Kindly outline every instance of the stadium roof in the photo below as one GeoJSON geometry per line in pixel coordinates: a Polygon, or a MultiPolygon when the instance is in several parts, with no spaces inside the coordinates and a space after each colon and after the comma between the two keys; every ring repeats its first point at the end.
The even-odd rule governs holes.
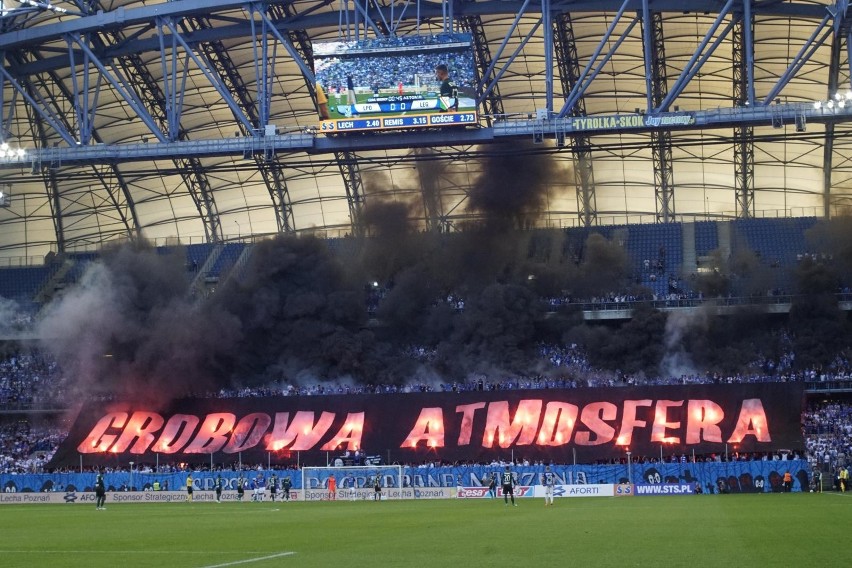
{"type": "MultiPolygon", "coordinates": [[[[482,116],[480,128],[331,138],[312,132],[318,122],[312,82],[305,77],[313,42],[338,40],[360,30],[366,34],[427,35],[443,32],[447,27],[473,33],[480,76],[497,79],[478,107],[481,115],[500,114],[506,122],[534,117],[541,108],[558,115],[569,95],[576,94],[566,116],[646,114],[754,107],[805,108],[850,89],[848,2],[731,0],[727,2],[642,0],[558,1],[383,2],[381,6],[310,0],[253,3],[224,0],[61,2],[2,0],[0,50],[3,54],[1,138],[9,145],[10,157],[0,160],[0,189],[10,200],[0,211],[0,257],[42,256],[49,251],[76,251],[123,238],[178,239],[182,243],[225,240],[283,232],[325,230],[330,236],[347,233],[365,200],[405,200],[422,227],[450,226],[470,216],[467,192],[488,166],[482,158],[506,151],[506,141],[533,141],[526,129],[495,144],[495,117],[482,116]],[[292,147],[269,149],[259,142],[250,153],[225,148],[235,138],[258,140],[267,123],[292,147]],[[261,124],[258,90],[258,76],[268,78],[268,120],[261,124]],[[208,141],[209,152],[189,153],[179,143],[208,141]],[[587,66],[592,82],[572,92],[587,66]],[[81,145],[101,158],[78,160],[81,145]],[[441,196],[437,201],[423,198],[425,184],[441,196]],[[753,66],[747,55],[753,38],[753,66]],[[754,26],[742,25],[750,13],[754,26]]],[[[793,120],[743,122],[718,128],[668,130],[595,130],[558,144],[556,135],[524,147],[528,153],[545,154],[561,166],[547,183],[542,223],[558,226],[734,216],[824,215],[841,212],[852,193],[852,152],[847,114],[820,120],[798,110],[793,120]]]]}

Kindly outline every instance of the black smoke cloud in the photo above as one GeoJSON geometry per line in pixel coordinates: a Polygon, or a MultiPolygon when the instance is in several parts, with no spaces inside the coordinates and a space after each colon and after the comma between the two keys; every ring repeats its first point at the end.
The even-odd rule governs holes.
{"type": "Polygon", "coordinates": [[[482,172],[475,180],[469,194],[469,210],[482,215],[486,226],[495,230],[504,230],[510,228],[521,229],[533,226],[546,210],[548,186],[566,178],[570,173],[561,169],[552,156],[535,151],[533,143],[514,142],[492,145],[487,156],[482,160],[482,172]]]}
{"type": "MultiPolygon", "coordinates": [[[[631,373],[696,372],[706,369],[738,370],[753,361],[755,352],[777,357],[788,347],[776,339],[788,321],[748,312],[724,319],[705,311],[700,317],[669,319],[665,314],[643,305],[626,324],[589,326],[576,312],[544,313],[542,297],[589,297],[630,288],[632,266],[622,246],[591,231],[583,238],[557,230],[522,230],[545,206],[548,184],[562,173],[544,157],[528,155],[522,150],[486,162],[470,198],[471,210],[485,220],[457,233],[423,232],[424,225],[413,221],[425,209],[421,196],[397,192],[387,177],[368,178],[368,200],[362,219],[372,238],[341,240],[333,253],[326,242],[309,236],[273,238],[254,245],[248,265],[221,282],[209,297],[193,296],[183,248],[166,253],[138,244],[106,249],[78,283],[46,308],[39,334],[74,380],[78,397],[116,394],[154,402],[224,387],[348,380],[357,383],[409,382],[412,377],[449,382],[484,373],[494,377],[542,372],[537,347],[540,342],[576,342],[586,347],[595,366],[631,373]],[[379,291],[382,296],[375,313],[368,317],[367,300],[379,291]]],[[[833,296],[845,273],[847,247],[836,238],[847,234],[839,224],[818,234],[826,260],[801,262],[795,277],[803,297],[792,308],[793,343],[808,362],[821,362],[849,344],[849,327],[833,296]]],[[[765,285],[765,262],[747,251],[718,264],[730,282],[725,288],[755,294],[765,285]]],[[[437,165],[414,173],[436,179],[429,189],[432,209],[440,207],[442,168],[437,165]]]]}
{"type": "Polygon", "coordinates": [[[72,376],[78,397],[89,397],[117,393],[152,402],[212,388],[219,373],[217,354],[240,340],[240,323],[226,312],[208,311],[190,299],[184,252],[179,248],[166,255],[143,245],[130,245],[105,250],[99,260],[91,264],[79,283],[46,307],[38,330],[45,349],[57,356],[67,374],[72,376]]]}

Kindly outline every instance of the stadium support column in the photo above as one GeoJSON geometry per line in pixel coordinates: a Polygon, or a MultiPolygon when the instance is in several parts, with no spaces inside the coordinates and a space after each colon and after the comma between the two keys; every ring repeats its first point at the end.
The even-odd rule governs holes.
{"type": "MultiPolygon", "coordinates": [[[[829,120],[825,125],[824,155],[823,162],[823,216],[827,219],[831,217],[831,197],[832,181],[833,151],[835,135],[835,123],[829,120]]],[[[840,57],[843,47],[843,39],[846,34],[840,33],[835,33],[832,40],[829,69],[827,99],[831,99],[838,90],[839,83],[840,57]]],[[[847,36],[845,41],[849,41],[847,36]]]]}
{"type": "Polygon", "coordinates": [[[364,205],[363,185],[357,158],[354,152],[345,151],[347,152],[336,152],[335,156],[343,178],[349,207],[352,235],[356,237],[363,237],[365,234],[365,228],[362,221],[362,216],[364,205]]]}
{"type": "MultiPolygon", "coordinates": [[[[594,225],[597,219],[594,172],[593,168],[590,137],[586,134],[581,133],[571,137],[574,174],[576,189],[578,217],[581,224],[587,227],[594,225]]],[[[570,13],[557,14],[552,20],[555,53],[563,94],[570,93],[574,85],[579,81],[580,67],[570,13]]],[[[580,96],[570,111],[570,116],[582,116],[586,114],[584,98],[580,96]]]]}
{"type": "MultiPolygon", "coordinates": [[[[198,47],[219,77],[233,95],[242,110],[259,131],[267,125],[259,123],[258,101],[251,98],[248,88],[221,40],[200,43],[198,47]]],[[[273,203],[278,232],[286,234],[295,230],[295,224],[290,197],[282,161],[276,154],[272,156],[256,153],[253,157],[258,170],[262,176],[273,203]]],[[[213,28],[212,24],[207,16],[183,19],[179,25],[186,33],[213,28]]],[[[244,136],[251,136],[242,123],[237,122],[244,136]]]]}
{"type": "MultiPolygon", "coordinates": [[[[665,223],[674,221],[675,211],[671,130],[656,130],[651,132],[651,139],[656,201],[656,221],[665,223]]],[[[668,94],[667,69],[662,14],[658,12],[652,12],[648,22],[643,16],[643,42],[649,42],[644,52],[651,55],[651,96],[653,108],[663,111],[668,110],[660,108],[668,94]]]]}
{"type": "MultiPolygon", "coordinates": [[[[475,57],[475,68],[477,83],[480,87],[490,84],[493,80],[496,71],[492,66],[492,59],[482,21],[480,15],[470,15],[462,18],[460,23],[462,28],[471,34],[475,57]],[[491,68],[491,73],[485,76],[491,68]]],[[[504,114],[501,95],[496,83],[489,93],[482,101],[482,113],[486,118],[489,126],[491,125],[494,117],[504,114]]]]}
{"type": "MultiPolygon", "coordinates": [[[[738,126],[733,129],[736,205],[736,216],[740,218],[750,218],[754,216],[754,137],[753,128],[749,126],[738,126]]],[[[748,62],[750,58],[747,50],[753,49],[753,44],[746,39],[747,29],[749,37],[753,37],[753,22],[750,17],[747,23],[745,17],[739,17],[735,23],[732,32],[733,103],[736,108],[746,105],[749,101],[748,62]]]]}

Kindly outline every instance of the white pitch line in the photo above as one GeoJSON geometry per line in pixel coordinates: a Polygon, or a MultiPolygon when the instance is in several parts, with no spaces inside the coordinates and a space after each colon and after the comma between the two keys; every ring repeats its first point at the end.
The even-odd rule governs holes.
{"type": "MultiPolygon", "coordinates": [[[[24,550],[0,549],[0,553],[35,553],[58,554],[179,554],[196,555],[221,554],[234,555],[257,554],[263,554],[263,551],[212,551],[208,550],[186,551],[162,550],[48,550],[36,549],[24,550]]],[[[287,553],[291,555],[296,553],[287,553]]]]}
{"type": "Polygon", "coordinates": [[[252,563],[265,560],[288,556],[294,555],[296,552],[285,552],[276,554],[262,557],[254,558],[219,564],[202,567],[205,568],[221,568],[238,565],[252,563]]]}

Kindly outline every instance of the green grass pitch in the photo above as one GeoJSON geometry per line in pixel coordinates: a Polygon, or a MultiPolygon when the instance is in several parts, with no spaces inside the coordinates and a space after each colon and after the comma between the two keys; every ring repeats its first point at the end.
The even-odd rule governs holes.
{"type": "Polygon", "coordinates": [[[0,507],[0,567],[142,567],[175,568],[244,566],[255,567],[455,567],[628,567],[632,566],[699,567],[846,567],[852,564],[849,537],[852,520],[852,494],[827,493],[561,499],[552,507],[544,507],[542,499],[518,499],[519,507],[506,507],[501,500],[346,501],[311,503],[193,503],[111,504],[103,512],[90,505],[12,505],[0,507]]]}

